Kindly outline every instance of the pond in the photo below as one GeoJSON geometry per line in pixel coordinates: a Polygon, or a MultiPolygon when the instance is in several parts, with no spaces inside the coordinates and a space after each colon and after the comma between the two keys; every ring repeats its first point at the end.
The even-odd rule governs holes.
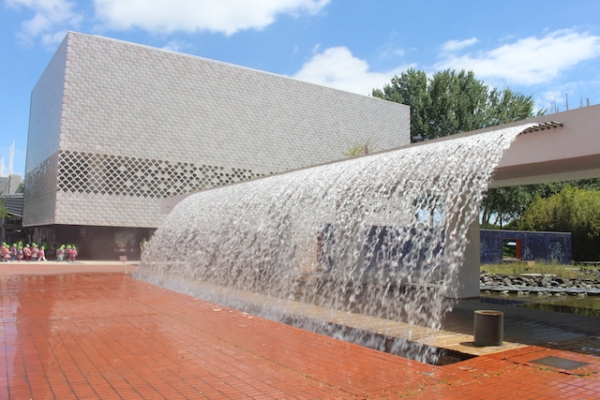
{"type": "Polygon", "coordinates": [[[493,295],[487,294],[481,296],[481,301],[486,302],[500,304],[508,304],[535,309],[575,314],[600,317],[600,296],[587,297],[569,296],[520,296],[511,294],[507,295],[493,295]]]}

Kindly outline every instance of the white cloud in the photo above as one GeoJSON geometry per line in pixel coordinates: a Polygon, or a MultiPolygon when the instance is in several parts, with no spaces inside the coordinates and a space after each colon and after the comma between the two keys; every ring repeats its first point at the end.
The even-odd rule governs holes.
{"type": "Polygon", "coordinates": [[[66,33],[65,27],[76,27],[81,22],[82,18],[74,9],[74,3],[67,0],[7,0],[7,6],[15,8],[27,8],[33,11],[34,15],[31,19],[24,22],[18,35],[23,42],[28,43],[41,36],[43,44],[53,44],[62,40],[66,33]]]}
{"type": "Polygon", "coordinates": [[[388,44],[381,46],[378,49],[380,58],[387,58],[400,57],[404,55],[405,54],[405,50],[399,47],[396,47],[392,44],[388,44]]]}
{"type": "Polygon", "coordinates": [[[467,55],[446,54],[444,59],[435,65],[436,70],[453,69],[465,69],[474,71],[477,76],[484,79],[499,80],[509,84],[531,85],[549,82],[556,78],[569,69],[582,62],[600,56],[600,37],[591,35],[587,33],[580,33],[569,30],[558,30],[541,38],[531,37],[519,40],[513,43],[504,45],[490,51],[467,55]]]}
{"type": "Polygon", "coordinates": [[[249,29],[262,29],[274,22],[276,15],[281,14],[295,14],[303,12],[316,15],[330,0],[180,0],[94,0],[96,16],[110,28],[123,30],[133,28],[139,28],[151,32],[171,33],[176,31],[195,32],[204,30],[231,35],[239,31],[249,29]]]}
{"type": "Polygon", "coordinates": [[[300,80],[359,94],[366,95],[370,94],[374,88],[382,88],[385,84],[389,83],[392,77],[406,70],[410,66],[404,66],[385,72],[370,72],[368,63],[365,61],[353,56],[349,49],[345,47],[332,47],[316,55],[302,66],[301,70],[292,77],[300,80]]]}
{"type": "Polygon", "coordinates": [[[55,44],[60,43],[63,41],[67,34],[68,30],[60,30],[58,31],[53,32],[49,33],[46,33],[41,36],[42,42],[45,45],[51,46],[55,44]]]}
{"type": "Polygon", "coordinates": [[[167,50],[175,52],[181,52],[185,49],[190,47],[191,46],[187,43],[183,41],[177,40],[171,40],[162,49],[167,50]]]}
{"type": "Polygon", "coordinates": [[[448,53],[457,51],[470,46],[478,42],[479,41],[475,38],[472,38],[461,41],[455,40],[451,40],[446,42],[442,45],[442,49],[444,53],[448,53]]]}

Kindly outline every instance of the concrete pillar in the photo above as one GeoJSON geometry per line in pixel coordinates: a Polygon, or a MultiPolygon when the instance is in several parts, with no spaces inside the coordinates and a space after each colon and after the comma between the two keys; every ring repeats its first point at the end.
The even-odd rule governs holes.
{"type": "Polygon", "coordinates": [[[455,275],[454,280],[450,285],[451,289],[449,295],[452,298],[463,299],[480,297],[480,236],[479,221],[476,219],[469,227],[466,238],[467,244],[465,251],[463,264],[458,269],[455,275]]]}

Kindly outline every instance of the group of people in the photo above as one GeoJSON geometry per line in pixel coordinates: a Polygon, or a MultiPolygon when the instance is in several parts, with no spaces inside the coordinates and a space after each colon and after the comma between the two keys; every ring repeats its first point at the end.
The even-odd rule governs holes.
{"type": "MultiPolygon", "coordinates": [[[[12,245],[12,246],[4,242],[0,248],[1,261],[24,261],[28,262],[33,261],[47,261],[46,254],[46,246],[43,245],[39,246],[35,243],[31,244],[24,244],[20,242],[12,245]]],[[[56,261],[75,261],[78,253],[75,245],[62,245],[55,250],[56,257],[56,261]]]]}
{"type": "Polygon", "coordinates": [[[56,261],[69,261],[73,262],[75,261],[78,254],[77,249],[75,245],[62,245],[57,249],[56,250],[56,261]]]}

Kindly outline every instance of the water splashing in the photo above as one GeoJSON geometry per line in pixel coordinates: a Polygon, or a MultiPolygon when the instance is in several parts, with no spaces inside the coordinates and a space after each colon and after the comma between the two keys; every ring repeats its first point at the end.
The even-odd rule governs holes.
{"type": "MultiPolygon", "coordinates": [[[[448,299],[456,285],[455,278],[465,251],[467,230],[478,214],[479,206],[492,174],[504,151],[526,125],[402,149],[315,167],[200,192],[182,201],[155,234],[135,276],[141,279],[212,301],[349,340],[366,342],[374,338],[373,334],[359,335],[355,332],[372,331],[368,326],[378,325],[376,332],[385,336],[395,322],[402,322],[406,328],[402,334],[395,333],[392,351],[402,352],[415,326],[440,329],[442,317],[453,305],[448,299]],[[353,334],[348,334],[348,325],[353,327],[353,334]]],[[[424,348],[417,348],[414,358],[429,362],[435,355],[424,348]]]]}

